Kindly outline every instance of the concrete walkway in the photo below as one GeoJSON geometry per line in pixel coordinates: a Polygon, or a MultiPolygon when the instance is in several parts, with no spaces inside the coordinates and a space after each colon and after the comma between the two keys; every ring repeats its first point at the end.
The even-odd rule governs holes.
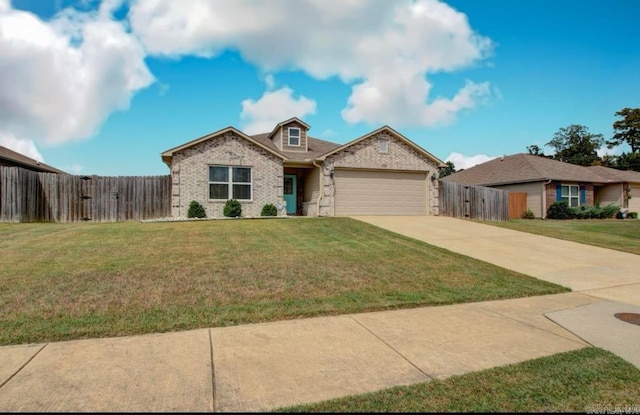
{"type": "Polygon", "coordinates": [[[577,349],[593,344],[608,348],[607,343],[628,344],[629,350],[618,350],[619,354],[629,353],[639,355],[640,326],[619,326],[611,322],[613,312],[639,312],[630,303],[639,299],[633,293],[640,281],[631,271],[637,258],[620,257],[608,250],[592,251],[590,247],[525,235],[498,228],[445,218],[422,217],[418,220],[414,218],[362,218],[388,228],[399,227],[402,233],[425,240],[425,234],[431,234],[427,242],[504,266],[565,285],[579,287],[581,292],[468,304],[337,316],[139,336],[0,347],[0,411],[264,411],[288,405],[312,402],[456,375],[577,349]],[[588,340],[595,331],[601,339],[588,340]],[[585,257],[575,250],[590,250],[585,257]],[[574,328],[565,329],[554,321],[574,328]],[[607,336],[614,331],[617,337],[607,336]]]}

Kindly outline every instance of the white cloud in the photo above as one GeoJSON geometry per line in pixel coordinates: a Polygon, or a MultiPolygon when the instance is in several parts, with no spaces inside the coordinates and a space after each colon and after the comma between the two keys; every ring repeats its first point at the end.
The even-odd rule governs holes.
{"type": "Polygon", "coordinates": [[[492,42],[474,32],[464,14],[437,0],[348,0],[340,2],[340,7],[325,0],[275,0],[260,2],[249,0],[193,0],[178,2],[171,0],[137,0],[131,5],[129,17],[133,29],[151,54],[168,56],[195,55],[212,57],[228,49],[238,50],[244,59],[267,71],[298,69],[320,80],[335,76],[352,86],[352,93],[342,114],[346,122],[389,123],[406,126],[430,126],[451,122],[461,110],[472,108],[491,94],[490,84],[469,81],[451,98],[430,96],[432,86],[428,79],[428,74],[459,70],[475,64],[491,54],[492,42]]]}
{"type": "Polygon", "coordinates": [[[102,3],[98,11],[88,12],[79,12],[73,9],[65,9],[50,21],[44,21],[31,13],[12,9],[6,1],[0,0],[0,55],[2,59],[0,66],[0,123],[5,131],[10,131],[15,135],[49,143],[58,143],[90,137],[113,111],[126,109],[134,93],[152,83],[153,78],[144,61],[145,53],[138,41],[127,29],[124,23],[114,21],[110,13],[121,5],[121,0],[109,0],[102,3]]]}
{"type": "Polygon", "coordinates": [[[488,161],[496,158],[496,156],[490,156],[482,154],[467,156],[457,152],[451,152],[444,161],[446,162],[451,161],[454,165],[457,170],[466,169],[474,166],[488,161]]]}
{"type": "Polygon", "coordinates": [[[77,163],[73,163],[69,166],[65,166],[64,168],[60,168],[64,171],[68,172],[68,173],[77,175],[77,174],[81,173],[84,168],[83,166],[77,163]]]}
{"type": "Polygon", "coordinates": [[[267,90],[273,90],[275,86],[275,79],[273,75],[271,74],[269,74],[265,76],[264,80],[267,90]]]}
{"type": "Polygon", "coordinates": [[[10,132],[6,132],[0,131],[0,146],[2,146],[10,149],[21,154],[41,162],[45,162],[43,157],[32,140],[17,137],[10,132]]]}
{"type": "Polygon", "coordinates": [[[270,132],[276,124],[292,117],[302,118],[306,115],[315,113],[316,109],[316,101],[303,96],[295,98],[291,89],[286,87],[277,90],[265,92],[260,99],[256,100],[247,99],[242,102],[242,111],[241,113],[242,129],[246,134],[255,134],[259,133],[270,132]]]}
{"type": "Polygon", "coordinates": [[[613,155],[618,156],[622,154],[623,153],[623,149],[619,146],[618,146],[611,149],[610,149],[606,147],[602,147],[596,150],[598,157],[602,157],[606,155],[612,156],[613,155]]]}

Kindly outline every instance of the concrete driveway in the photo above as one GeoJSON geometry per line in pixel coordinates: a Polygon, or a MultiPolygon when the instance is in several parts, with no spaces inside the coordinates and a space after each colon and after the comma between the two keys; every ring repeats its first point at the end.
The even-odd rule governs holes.
{"type": "Polygon", "coordinates": [[[536,235],[506,229],[448,217],[426,216],[364,216],[354,218],[397,233],[426,242],[433,245],[566,287],[592,296],[636,305],[640,305],[640,256],[632,254],[536,235]]]}

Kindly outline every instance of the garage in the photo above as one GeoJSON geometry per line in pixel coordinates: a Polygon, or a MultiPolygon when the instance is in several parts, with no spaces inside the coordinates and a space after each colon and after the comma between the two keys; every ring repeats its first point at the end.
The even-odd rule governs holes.
{"type": "Polygon", "coordinates": [[[428,184],[426,172],[401,172],[358,170],[341,170],[335,169],[335,214],[339,216],[360,215],[427,215],[427,190],[428,184]]]}
{"type": "Polygon", "coordinates": [[[628,204],[629,211],[634,212],[639,212],[640,214],[640,186],[635,185],[631,185],[629,188],[631,197],[631,199],[629,199],[628,204]]]}

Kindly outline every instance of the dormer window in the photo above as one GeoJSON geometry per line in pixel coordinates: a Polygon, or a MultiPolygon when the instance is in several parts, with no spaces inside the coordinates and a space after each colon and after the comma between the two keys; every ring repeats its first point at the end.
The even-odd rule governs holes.
{"type": "Polygon", "coordinates": [[[300,128],[295,128],[291,127],[289,128],[288,129],[288,145],[291,146],[300,146],[300,128]]]}

